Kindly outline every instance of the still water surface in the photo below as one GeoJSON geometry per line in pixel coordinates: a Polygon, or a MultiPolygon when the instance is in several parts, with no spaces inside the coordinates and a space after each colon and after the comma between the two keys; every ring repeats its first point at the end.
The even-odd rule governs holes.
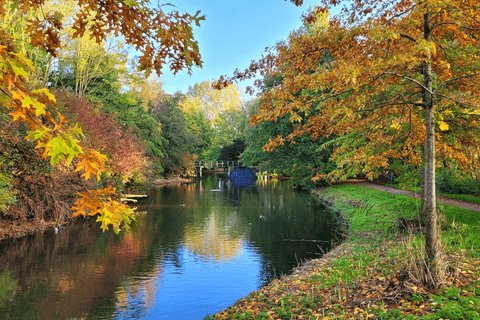
{"type": "Polygon", "coordinates": [[[334,230],[334,215],[312,199],[307,193],[295,192],[288,182],[253,183],[237,185],[217,175],[193,184],[154,189],[138,209],[145,212],[133,227],[131,232],[117,236],[100,232],[97,227],[76,223],[57,232],[47,232],[21,239],[0,242],[0,319],[201,319],[205,316],[222,310],[275,277],[288,273],[303,260],[316,257],[328,249],[334,230]]]}

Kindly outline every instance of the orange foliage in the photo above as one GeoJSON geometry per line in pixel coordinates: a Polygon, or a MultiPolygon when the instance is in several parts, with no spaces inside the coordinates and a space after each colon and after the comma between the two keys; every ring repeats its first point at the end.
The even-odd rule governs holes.
{"type": "MultiPolygon", "coordinates": [[[[341,14],[331,19],[324,29],[311,27],[326,9],[315,8],[305,19],[306,27],[292,33],[287,42],[280,43],[260,60],[243,71],[236,71],[233,77],[221,77],[216,85],[221,87],[233,81],[245,79],[259,73],[269,78],[279,78],[281,83],[261,93],[262,105],[258,114],[251,120],[256,124],[266,121],[274,122],[287,115],[297,127],[289,136],[272,138],[264,149],[268,151],[305,134],[315,137],[333,137],[335,149],[333,157],[338,167],[329,178],[338,179],[362,173],[372,178],[389,167],[390,160],[397,158],[417,164],[421,162],[426,133],[424,109],[428,107],[425,98],[431,96],[436,113],[435,121],[438,155],[443,158],[455,159],[460,165],[467,165],[471,160],[466,153],[467,147],[480,144],[480,66],[476,58],[480,53],[480,12],[477,1],[444,0],[425,3],[412,0],[365,1],[345,2],[322,0],[322,4],[327,7],[341,5],[341,14]],[[433,91],[428,93],[423,82],[423,65],[431,65],[433,76],[433,91]],[[424,39],[425,17],[427,13],[432,16],[426,21],[432,36],[428,39],[424,39]]],[[[265,84],[257,81],[260,88],[265,84]]]]}
{"type": "Polygon", "coordinates": [[[128,228],[130,224],[135,218],[133,214],[134,210],[115,200],[116,190],[111,187],[107,187],[107,188],[95,190],[91,190],[82,193],[78,193],[78,198],[72,207],[73,215],[74,217],[81,216],[97,216],[97,222],[101,222],[101,227],[103,231],[108,230],[109,225],[112,225],[113,231],[117,233],[120,231],[120,227],[123,223],[124,228],[128,228]]]}
{"type": "MultiPolygon", "coordinates": [[[[186,68],[190,72],[192,67],[201,65],[202,63],[198,48],[198,44],[193,35],[193,24],[199,25],[204,18],[199,11],[194,14],[182,13],[177,10],[164,11],[162,6],[156,7],[149,1],[85,0],[77,0],[78,10],[73,22],[74,37],[82,37],[87,30],[98,43],[104,41],[108,35],[123,36],[127,44],[132,46],[142,54],[139,60],[140,68],[149,72],[153,69],[160,75],[163,66],[167,64],[174,73],[186,68]]],[[[43,7],[45,0],[19,0],[18,4],[23,12],[38,11],[42,13],[29,21],[28,29],[32,45],[38,47],[44,48],[54,57],[61,44],[60,37],[60,32],[63,28],[61,11],[44,12],[43,7]]],[[[4,14],[7,0],[0,0],[0,15],[4,14]]]]}

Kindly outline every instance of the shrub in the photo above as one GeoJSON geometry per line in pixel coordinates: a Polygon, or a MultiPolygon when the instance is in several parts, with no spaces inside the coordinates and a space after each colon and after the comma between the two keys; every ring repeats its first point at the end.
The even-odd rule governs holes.
{"type": "Polygon", "coordinates": [[[422,180],[422,171],[421,167],[414,165],[410,165],[399,161],[395,161],[392,165],[392,170],[395,175],[394,179],[394,183],[398,184],[402,189],[413,190],[421,188],[422,180]]]}
{"type": "Polygon", "coordinates": [[[440,192],[458,194],[465,194],[476,195],[480,196],[480,181],[470,177],[463,174],[457,170],[445,169],[440,169],[437,174],[437,188],[440,192]]]}
{"type": "Polygon", "coordinates": [[[25,220],[51,220],[60,221],[66,218],[70,212],[70,206],[76,191],[80,191],[82,187],[78,174],[65,174],[60,166],[54,170],[47,161],[40,159],[34,150],[32,144],[22,139],[22,128],[10,122],[5,122],[4,126],[0,128],[0,204],[0,211],[5,218],[25,220]]]}
{"type": "Polygon", "coordinates": [[[14,204],[16,200],[14,190],[13,192],[12,186],[12,182],[10,177],[3,173],[0,173],[0,214],[5,212],[7,210],[10,205],[14,204]]]}
{"type": "Polygon", "coordinates": [[[139,175],[149,171],[150,165],[145,148],[139,138],[129,131],[110,114],[97,109],[86,98],[79,98],[66,94],[62,94],[61,99],[68,114],[79,123],[83,130],[87,144],[109,156],[109,166],[113,173],[120,175],[123,183],[127,182],[135,177],[138,181],[139,175]]]}

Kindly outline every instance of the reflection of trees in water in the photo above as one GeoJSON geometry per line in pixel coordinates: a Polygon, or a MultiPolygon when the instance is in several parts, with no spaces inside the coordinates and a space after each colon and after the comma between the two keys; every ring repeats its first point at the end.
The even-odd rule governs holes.
{"type": "MultiPolygon", "coordinates": [[[[132,274],[144,274],[146,279],[158,276],[159,269],[155,269],[160,256],[168,253],[160,251],[155,242],[156,238],[152,234],[152,227],[141,220],[131,232],[118,237],[99,233],[96,228],[89,228],[82,224],[76,224],[62,230],[57,234],[49,232],[22,239],[1,243],[0,272],[9,268],[16,271],[12,274],[18,281],[18,287],[15,294],[10,297],[13,301],[7,304],[0,304],[0,311],[5,319],[22,319],[26,318],[51,319],[55,318],[62,319],[77,317],[82,318],[92,313],[101,318],[110,318],[115,309],[116,292],[123,279],[132,274]]],[[[151,291],[157,286],[148,286],[148,282],[129,283],[129,289],[142,286],[151,291]]],[[[144,294],[144,300],[153,294],[144,294]]],[[[144,301],[145,308],[149,301],[144,301]]]]}
{"type": "Polygon", "coordinates": [[[235,226],[237,222],[237,218],[235,214],[231,214],[223,216],[230,219],[222,219],[222,215],[212,210],[208,216],[198,224],[188,224],[185,229],[185,236],[184,241],[187,248],[196,254],[202,256],[211,257],[218,261],[228,260],[237,257],[241,252],[242,239],[237,234],[235,226]]]}
{"type": "Polygon", "coordinates": [[[172,228],[164,227],[163,236],[176,238],[175,240],[168,238],[165,243],[173,241],[178,242],[183,242],[188,249],[199,256],[210,257],[216,260],[224,260],[231,259],[239,255],[241,248],[243,231],[245,228],[240,221],[236,212],[231,206],[225,205],[223,193],[228,189],[225,180],[219,178],[202,180],[197,183],[183,186],[173,186],[165,188],[155,194],[151,199],[142,209],[149,209],[151,214],[164,216],[172,228]],[[154,213],[158,210],[158,214],[154,213]]]}
{"type": "Polygon", "coordinates": [[[288,239],[312,239],[329,241],[332,229],[328,214],[317,207],[308,194],[297,194],[285,183],[261,185],[256,184],[248,188],[237,188],[226,180],[214,178],[190,185],[166,188],[153,193],[139,209],[149,211],[132,228],[131,233],[115,236],[98,232],[97,227],[89,228],[82,224],[69,226],[57,234],[49,232],[22,239],[0,243],[0,312],[2,319],[109,318],[115,315],[129,319],[144,314],[154,300],[158,286],[156,282],[166,264],[181,271],[183,246],[198,255],[219,260],[233,259],[241,254],[242,243],[248,243],[262,258],[262,279],[289,272],[296,262],[319,253],[318,244],[325,248],[324,243],[311,243],[288,241],[288,239]],[[13,300],[6,303],[2,302],[7,294],[13,300]],[[221,192],[210,192],[219,188],[221,192]]]}
{"type": "Polygon", "coordinates": [[[308,193],[294,191],[288,182],[268,181],[257,180],[255,187],[241,189],[233,187],[226,192],[232,204],[237,204],[238,215],[241,219],[240,225],[248,225],[248,232],[246,236],[257,251],[262,257],[262,273],[261,278],[266,282],[275,277],[287,274],[296,266],[304,260],[317,257],[329,250],[331,245],[329,242],[332,238],[336,225],[336,218],[334,214],[315,201],[308,193]],[[300,240],[315,240],[315,242],[305,241],[300,240]]]}
{"type": "Polygon", "coordinates": [[[154,305],[157,291],[157,283],[162,271],[161,265],[156,265],[152,271],[145,277],[140,278],[136,277],[126,279],[115,293],[115,315],[120,318],[125,319],[132,319],[140,317],[144,315],[145,311],[154,305]]]}
{"type": "Polygon", "coordinates": [[[17,289],[18,281],[10,270],[7,269],[2,272],[0,272],[0,308],[4,307],[4,305],[9,303],[9,301],[14,294],[17,289]]]}
{"type": "Polygon", "coordinates": [[[270,181],[266,183],[260,180],[251,186],[239,188],[228,180],[218,176],[203,180],[202,187],[204,192],[199,194],[197,206],[204,208],[196,212],[194,220],[189,220],[186,230],[196,230],[195,243],[201,244],[211,252],[215,252],[218,240],[212,238],[212,243],[208,246],[208,231],[206,239],[202,237],[201,230],[209,231],[207,227],[195,228],[210,223],[210,231],[212,235],[216,232],[216,237],[227,234],[226,239],[235,239],[236,236],[249,241],[262,258],[261,278],[266,282],[275,277],[289,273],[292,269],[304,260],[317,257],[330,249],[330,244],[336,225],[336,218],[334,214],[318,203],[307,193],[295,191],[288,182],[270,181]],[[218,187],[219,181],[222,188],[222,196],[208,191],[218,187]],[[205,212],[213,212],[215,214],[204,216],[205,212]],[[315,240],[315,242],[297,240],[315,240]]]}

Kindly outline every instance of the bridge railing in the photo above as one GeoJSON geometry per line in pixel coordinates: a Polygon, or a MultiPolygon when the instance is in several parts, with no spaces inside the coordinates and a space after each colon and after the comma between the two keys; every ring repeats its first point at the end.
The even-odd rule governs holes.
{"type": "Polygon", "coordinates": [[[198,160],[194,162],[195,168],[222,168],[237,167],[241,166],[241,162],[239,161],[204,161],[198,160]]]}

